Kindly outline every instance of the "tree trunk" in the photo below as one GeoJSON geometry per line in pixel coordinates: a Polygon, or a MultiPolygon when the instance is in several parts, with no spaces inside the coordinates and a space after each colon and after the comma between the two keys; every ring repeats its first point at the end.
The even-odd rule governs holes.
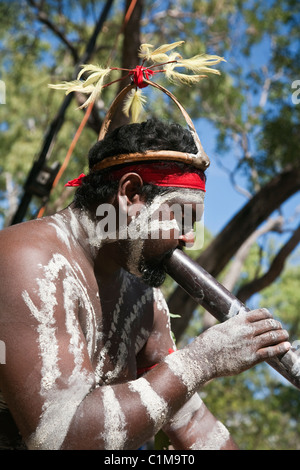
{"type": "MultiPolygon", "coordinates": [[[[143,11],[143,0],[137,0],[136,4],[128,20],[124,25],[124,34],[122,56],[122,61],[121,68],[132,69],[139,65],[140,60],[138,56],[138,51],[141,43],[140,38],[140,23],[143,11]]],[[[118,127],[129,123],[129,118],[123,113],[122,108],[123,104],[121,104],[115,114],[113,118],[109,129],[110,131],[118,127]]],[[[119,93],[130,82],[129,78],[120,82],[119,93]]],[[[126,14],[132,2],[131,0],[126,0],[126,7],[125,20],[126,18],[126,14]]],[[[123,75],[128,74],[125,71],[123,75]]]]}

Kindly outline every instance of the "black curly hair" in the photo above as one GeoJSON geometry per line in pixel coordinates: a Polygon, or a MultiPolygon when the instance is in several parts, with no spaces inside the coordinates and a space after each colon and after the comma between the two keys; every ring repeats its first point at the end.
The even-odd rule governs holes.
{"type": "MultiPolygon", "coordinates": [[[[143,153],[148,150],[171,150],[192,153],[196,153],[197,149],[192,135],[189,131],[178,124],[173,123],[167,124],[157,119],[150,119],[144,122],[135,124],[131,124],[119,127],[106,136],[103,140],[97,142],[90,150],[88,156],[90,173],[83,180],[82,184],[77,190],[75,194],[74,201],[76,207],[89,209],[94,206],[108,201],[117,192],[118,186],[118,181],[111,179],[111,168],[103,170],[91,171],[95,164],[106,158],[120,154],[134,153],[138,152],[143,153]]],[[[144,184],[141,192],[149,202],[157,195],[169,191],[169,188],[164,188],[149,184],[144,184]]]]}

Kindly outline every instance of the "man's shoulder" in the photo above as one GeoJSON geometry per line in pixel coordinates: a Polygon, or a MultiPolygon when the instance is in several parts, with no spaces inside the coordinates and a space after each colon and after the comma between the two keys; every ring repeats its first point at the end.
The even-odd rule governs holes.
{"type": "Polygon", "coordinates": [[[45,220],[39,219],[18,224],[4,229],[0,232],[0,271],[1,277],[7,278],[10,273],[15,273],[16,278],[18,274],[30,276],[30,273],[34,274],[36,266],[47,263],[52,255],[54,247],[58,249],[57,239],[53,230],[45,220]]]}

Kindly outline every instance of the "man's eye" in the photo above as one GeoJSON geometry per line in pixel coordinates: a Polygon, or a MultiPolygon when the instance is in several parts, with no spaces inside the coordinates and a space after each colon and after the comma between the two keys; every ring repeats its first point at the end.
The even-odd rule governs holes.
{"type": "Polygon", "coordinates": [[[193,231],[194,227],[194,222],[192,221],[186,221],[183,217],[182,222],[182,224],[183,232],[186,233],[193,231]]]}

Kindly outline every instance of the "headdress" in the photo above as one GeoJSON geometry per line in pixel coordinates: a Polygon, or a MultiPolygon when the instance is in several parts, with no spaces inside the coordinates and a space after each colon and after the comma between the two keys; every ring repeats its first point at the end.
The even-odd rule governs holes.
{"type": "MultiPolygon", "coordinates": [[[[103,89],[115,82],[131,77],[131,83],[120,92],[112,103],[104,119],[99,135],[99,141],[105,137],[115,112],[121,102],[125,99],[123,110],[128,117],[131,113],[132,121],[136,122],[146,100],[142,93],[142,89],[148,86],[152,86],[170,97],[180,110],[193,137],[197,150],[196,154],[166,150],[150,150],[143,153],[131,153],[108,157],[95,164],[91,171],[95,171],[126,164],[140,162],[179,162],[189,164],[197,170],[205,171],[210,163],[201,143],[192,121],[187,112],[172,93],[152,80],[156,74],[163,73],[170,81],[190,85],[198,82],[203,78],[208,76],[202,73],[220,74],[219,71],[210,67],[224,60],[223,58],[214,55],[200,54],[189,59],[185,59],[173,50],[185,41],[179,41],[174,43],[163,45],[154,50],[151,44],[142,44],[139,51],[139,55],[142,60],[142,65],[138,65],[133,69],[125,69],[114,67],[103,68],[95,65],[84,65],[78,76],[77,80],[56,85],[48,85],[52,88],[66,90],[66,94],[75,91],[91,95],[79,108],[85,108],[95,101],[103,89]],[[113,70],[121,70],[129,72],[124,76],[116,80],[106,83],[104,82],[113,70]],[[193,73],[187,74],[177,71],[178,68],[184,68],[193,73]],[[89,74],[86,79],[82,80],[83,74],[89,74]]],[[[68,183],[68,186],[80,186],[83,175],[68,183]]]]}

